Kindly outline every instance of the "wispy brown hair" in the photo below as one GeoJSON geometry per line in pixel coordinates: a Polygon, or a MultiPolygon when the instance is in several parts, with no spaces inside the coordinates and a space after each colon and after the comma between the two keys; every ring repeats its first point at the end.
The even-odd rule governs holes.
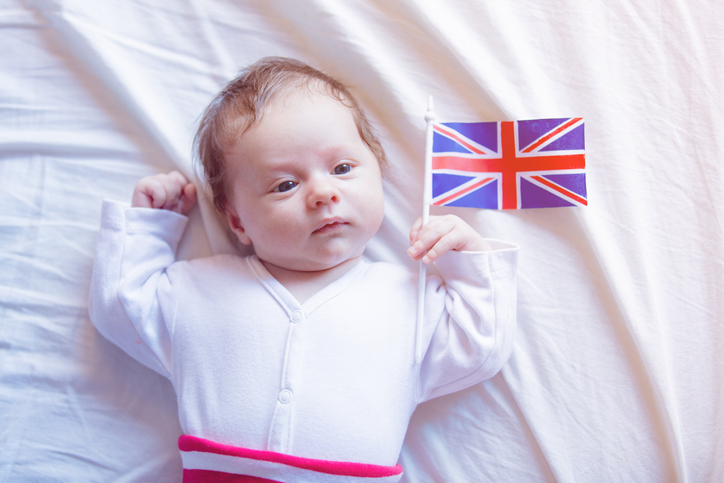
{"type": "Polygon", "coordinates": [[[241,138],[248,130],[259,123],[270,103],[281,94],[302,88],[316,88],[340,102],[350,110],[361,138],[376,158],[383,170],[388,166],[385,153],[366,115],[357,101],[345,85],[332,77],[298,60],[280,57],[265,57],[250,65],[224,87],[203,113],[194,141],[194,147],[213,195],[213,205],[218,212],[225,213],[227,204],[225,151],[241,138]]]}

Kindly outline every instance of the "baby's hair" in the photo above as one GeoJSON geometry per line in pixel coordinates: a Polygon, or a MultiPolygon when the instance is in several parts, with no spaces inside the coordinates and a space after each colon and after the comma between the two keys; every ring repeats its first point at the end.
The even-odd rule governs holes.
{"type": "Polygon", "coordinates": [[[330,76],[298,60],[280,57],[265,57],[250,65],[224,87],[203,113],[194,141],[194,147],[213,195],[213,205],[218,212],[225,213],[227,204],[224,155],[229,146],[238,141],[246,132],[257,124],[272,101],[282,94],[303,88],[311,89],[315,88],[337,100],[350,109],[360,136],[378,161],[383,171],[387,166],[386,156],[381,144],[373,130],[369,120],[357,101],[344,84],[330,76]]]}

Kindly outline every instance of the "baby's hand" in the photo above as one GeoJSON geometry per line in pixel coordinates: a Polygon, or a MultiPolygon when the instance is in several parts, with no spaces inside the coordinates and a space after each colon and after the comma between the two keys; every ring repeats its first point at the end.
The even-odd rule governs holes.
{"type": "Polygon", "coordinates": [[[410,233],[410,242],[411,246],[407,251],[413,260],[421,260],[427,264],[431,263],[450,250],[463,251],[478,251],[491,250],[489,244],[474,230],[468,224],[458,217],[453,215],[431,216],[429,222],[422,227],[422,218],[418,218],[410,233]]]}
{"type": "Polygon", "coordinates": [[[192,209],[196,202],[197,196],[196,189],[179,171],[172,171],[168,173],[159,174],[142,178],[135,187],[132,198],[132,206],[149,208],[166,209],[185,215],[192,209]]]}

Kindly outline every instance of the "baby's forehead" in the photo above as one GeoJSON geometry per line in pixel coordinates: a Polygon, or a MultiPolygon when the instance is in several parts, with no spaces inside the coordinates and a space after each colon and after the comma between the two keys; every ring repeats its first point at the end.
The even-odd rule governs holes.
{"type": "Polygon", "coordinates": [[[347,143],[350,138],[345,136],[339,136],[341,132],[354,133],[355,142],[365,143],[357,127],[353,110],[338,97],[326,90],[304,87],[277,94],[276,98],[267,102],[263,111],[257,110],[253,120],[239,113],[227,123],[229,137],[225,147],[227,155],[234,151],[238,154],[242,152],[249,139],[261,136],[265,139],[274,139],[271,144],[285,145],[290,138],[311,140],[317,138],[316,134],[308,138],[303,133],[315,126],[327,133],[323,139],[316,139],[322,144],[333,144],[329,136],[328,128],[344,125],[349,127],[347,131],[335,131],[334,137],[340,144],[347,143]]]}
{"type": "Polygon", "coordinates": [[[293,105],[310,99],[314,100],[319,99],[328,100],[345,108],[350,116],[354,117],[351,106],[346,103],[342,93],[336,94],[328,85],[316,80],[280,87],[261,99],[257,99],[253,108],[249,108],[247,102],[240,99],[226,112],[226,131],[233,137],[240,137],[247,131],[264,121],[265,115],[271,112],[288,108],[293,105]]]}
{"type": "Polygon", "coordinates": [[[335,105],[346,108],[345,110],[352,116],[352,111],[347,103],[345,103],[342,94],[335,94],[327,85],[317,82],[306,85],[292,87],[279,92],[278,95],[268,101],[262,110],[260,122],[263,121],[263,114],[269,111],[279,109],[285,109],[295,104],[311,100],[315,101],[329,102],[329,105],[335,105]]]}

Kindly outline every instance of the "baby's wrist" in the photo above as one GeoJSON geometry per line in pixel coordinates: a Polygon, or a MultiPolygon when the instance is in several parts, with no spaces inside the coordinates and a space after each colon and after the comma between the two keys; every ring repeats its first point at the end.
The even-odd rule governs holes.
{"type": "Polygon", "coordinates": [[[473,252],[488,251],[492,251],[492,247],[488,243],[483,237],[476,233],[475,234],[476,236],[466,241],[466,243],[462,245],[462,247],[458,248],[457,251],[469,251],[473,252]]]}

